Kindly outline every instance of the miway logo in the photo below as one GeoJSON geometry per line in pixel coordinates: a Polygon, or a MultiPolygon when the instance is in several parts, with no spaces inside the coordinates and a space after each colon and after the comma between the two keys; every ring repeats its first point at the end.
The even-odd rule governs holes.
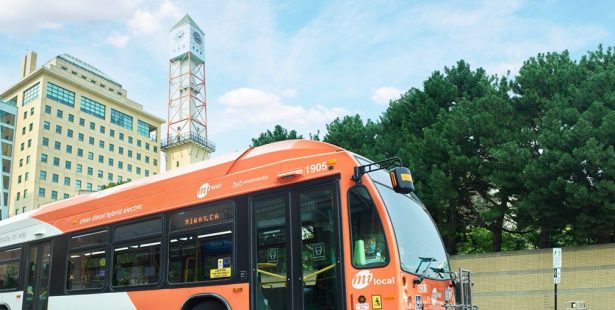
{"type": "Polygon", "coordinates": [[[212,185],[211,185],[208,183],[203,183],[199,188],[197,192],[197,198],[200,199],[201,199],[207,196],[208,193],[212,190],[220,189],[222,186],[222,184],[220,183],[212,185]]]}
{"type": "Polygon", "coordinates": [[[352,280],[352,284],[353,288],[358,289],[363,289],[370,285],[370,284],[379,286],[382,285],[391,285],[395,283],[394,277],[380,279],[374,277],[372,273],[368,270],[363,270],[356,273],[352,280]]]}

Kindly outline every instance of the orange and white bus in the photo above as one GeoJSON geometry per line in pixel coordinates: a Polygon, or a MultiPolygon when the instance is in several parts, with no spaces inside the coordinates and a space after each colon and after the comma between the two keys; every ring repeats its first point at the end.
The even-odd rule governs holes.
{"type": "Polygon", "coordinates": [[[375,163],[338,147],[321,142],[294,140],[275,143],[220,157],[101,191],[54,203],[0,222],[0,309],[89,309],[179,309],[183,310],[254,309],[442,309],[454,303],[453,282],[441,237],[427,211],[413,194],[410,173],[406,168],[382,169],[401,164],[398,159],[375,163]]]}

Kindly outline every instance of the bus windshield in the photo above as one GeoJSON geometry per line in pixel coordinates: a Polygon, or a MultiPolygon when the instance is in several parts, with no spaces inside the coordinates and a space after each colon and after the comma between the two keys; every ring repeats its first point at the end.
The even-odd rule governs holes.
{"type": "Polygon", "coordinates": [[[369,174],[377,188],[385,205],[394,228],[396,238],[400,256],[401,266],[404,271],[434,279],[449,279],[449,265],[447,257],[442,241],[434,223],[426,210],[414,199],[409,196],[397,193],[391,188],[390,178],[386,172],[380,170],[369,174]]]}

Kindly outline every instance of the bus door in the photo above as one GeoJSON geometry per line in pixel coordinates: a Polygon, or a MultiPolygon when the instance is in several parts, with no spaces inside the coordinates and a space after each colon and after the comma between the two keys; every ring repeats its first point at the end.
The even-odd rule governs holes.
{"type": "Polygon", "coordinates": [[[46,310],[49,294],[49,284],[51,257],[51,241],[29,245],[29,253],[26,272],[27,272],[27,278],[23,310],[46,310]]]}
{"type": "Polygon", "coordinates": [[[254,274],[255,284],[253,288],[254,303],[257,310],[310,309],[324,310],[329,309],[340,309],[342,293],[338,235],[338,201],[335,183],[326,186],[322,186],[299,190],[252,200],[255,223],[254,227],[255,231],[256,266],[254,274]]]}

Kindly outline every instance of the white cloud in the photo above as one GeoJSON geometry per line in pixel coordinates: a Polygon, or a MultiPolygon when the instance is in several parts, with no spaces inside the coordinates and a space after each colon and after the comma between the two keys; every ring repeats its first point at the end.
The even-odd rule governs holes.
{"type": "Polygon", "coordinates": [[[213,121],[210,127],[217,133],[223,133],[229,130],[241,127],[243,131],[251,127],[260,130],[278,124],[294,129],[303,129],[310,130],[321,127],[338,117],[348,114],[347,110],[337,107],[325,107],[321,105],[317,105],[310,107],[285,103],[282,96],[278,94],[270,93],[258,89],[248,88],[240,88],[228,92],[218,98],[216,101],[224,107],[210,119],[213,121]]]}
{"type": "Polygon", "coordinates": [[[0,32],[12,34],[15,33],[36,31],[44,29],[57,29],[62,28],[64,24],[74,22],[113,21],[117,21],[122,20],[130,16],[133,11],[145,1],[143,0],[110,0],[102,1],[66,0],[47,0],[43,1],[35,0],[0,0],[0,32]]]}
{"type": "Polygon", "coordinates": [[[114,33],[108,37],[104,42],[108,44],[117,47],[124,47],[127,45],[130,38],[128,35],[125,35],[117,33],[114,33]]]}
{"type": "Polygon", "coordinates": [[[374,91],[374,95],[372,97],[372,101],[380,105],[387,105],[391,100],[395,100],[401,97],[401,95],[402,91],[397,88],[393,87],[380,87],[374,91]]]}

